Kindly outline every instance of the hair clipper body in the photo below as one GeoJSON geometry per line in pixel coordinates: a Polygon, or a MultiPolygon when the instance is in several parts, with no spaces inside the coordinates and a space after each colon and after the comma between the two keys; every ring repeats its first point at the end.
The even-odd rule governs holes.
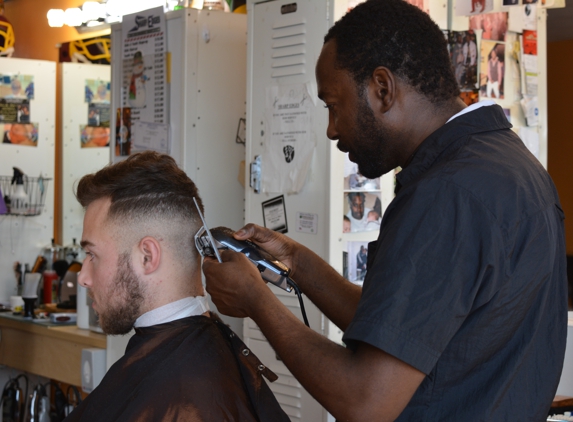
{"type": "MultiPolygon", "coordinates": [[[[244,241],[238,240],[233,237],[234,232],[230,229],[225,227],[217,227],[210,230],[214,243],[214,246],[218,249],[229,249],[233,251],[243,253],[259,270],[263,279],[289,292],[293,291],[289,280],[290,269],[284,264],[249,240],[244,241]]],[[[207,233],[203,226],[195,236],[195,243],[199,253],[203,256],[216,256],[207,233]]]]}

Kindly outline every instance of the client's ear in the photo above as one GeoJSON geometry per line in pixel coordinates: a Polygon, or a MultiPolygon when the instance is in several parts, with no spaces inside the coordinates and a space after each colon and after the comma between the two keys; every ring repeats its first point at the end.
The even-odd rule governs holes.
{"type": "Polygon", "coordinates": [[[153,273],[159,266],[161,257],[161,246],[159,242],[154,238],[150,236],[147,236],[140,240],[138,247],[138,255],[139,265],[141,266],[142,270],[145,275],[153,273]]]}

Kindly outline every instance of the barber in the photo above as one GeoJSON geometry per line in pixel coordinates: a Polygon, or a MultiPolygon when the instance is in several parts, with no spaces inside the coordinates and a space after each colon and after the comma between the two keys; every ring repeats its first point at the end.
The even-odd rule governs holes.
{"type": "Polygon", "coordinates": [[[208,290],[219,310],[226,315],[253,318],[287,367],[313,397],[340,421],[472,421],[545,420],[560,378],[566,339],[567,297],[563,217],[555,187],[546,171],[512,130],[500,107],[487,101],[466,108],[461,99],[442,32],[425,13],[401,0],[370,0],[355,7],[329,30],[316,67],[317,90],[329,111],[328,137],[356,163],[362,175],[374,179],[399,166],[396,197],[385,212],[378,240],[369,245],[369,263],[363,289],[348,282],[314,252],[283,235],[249,224],[234,235],[238,239],[251,239],[290,267],[293,279],[320,310],[344,332],[344,347],[305,327],[268,289],[255,266],[243,255],[224,250],[221,263],[206,258],[203,266],[208,290]]]}

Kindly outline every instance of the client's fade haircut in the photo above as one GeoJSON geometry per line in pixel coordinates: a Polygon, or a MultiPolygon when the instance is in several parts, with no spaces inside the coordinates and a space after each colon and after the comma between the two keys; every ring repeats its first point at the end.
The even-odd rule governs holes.
{"type": "Polygon", "coordinates": [[[126,160],[107,166],[95,173],[84,176],[80,181],[77,187],[76,196],[81,205],[85,208],[98,199],[109,198],[111,202],[107,217],[110,221],[135,222],[147,219],[159,219],[169,221],[190,221],[200,226],[200,220],[193,199],[195,197],[200,208],[203,213],[203,205],[196,186],[183,170],[179,168],[173,158],[167,155],[149,151],[130,155],[126,160]]]}
{"type": "Polygon", "coordinates": [[[336,40],[337,58],[336,63],[339,68],[349,71],[359,88],[363,88],[377,67],[385,66],[433,103],[440,105],[460,95],[458,84],[455,78],[445,36],[429,15],[404,0],[369,0],[359,4],[331,27],[324,39],[325,43],[332,39],[336,40]]]}

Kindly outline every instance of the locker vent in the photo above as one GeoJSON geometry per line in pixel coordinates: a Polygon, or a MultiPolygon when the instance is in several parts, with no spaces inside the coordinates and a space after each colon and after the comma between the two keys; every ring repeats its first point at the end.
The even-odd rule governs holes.
{"type": "Polygon", "coordinates": [[[272,29],[272,49],[271,76],[274,78],[296,75],[305,74],[306,54],[306,20],[304,17],[292,16],[282,16],[274,22],[272,29]]]}
{"type": "Polygon", "coordinates": [[[299,383],[286,369],[283,371],[277,369],[276,372],[279,377],[275,382],[270,384],[270,387],[282,408],[289,417],[292,422],[297,422],[302,421],[302,414],[301,410],[302,404],[301,399],[302,391],[302,387],[299,383]]]}
{"type": "Polygon", "coordinates": [[[302,386],[278,358],[255,322],[249,318],[245,320],[248,328],[247,344],[265,365],[279,376],[278,380],[272,383],[267,383],[279,403],[292,422],[302,422],[302,395],[304,390],[302,386]]]}

